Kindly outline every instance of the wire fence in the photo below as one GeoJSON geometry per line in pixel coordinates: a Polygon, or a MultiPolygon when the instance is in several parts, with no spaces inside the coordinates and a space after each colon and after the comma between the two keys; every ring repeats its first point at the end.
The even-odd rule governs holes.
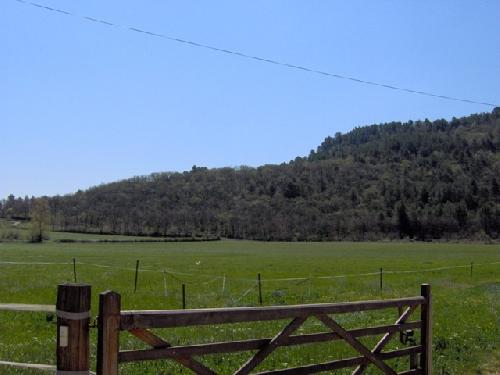
{"type": "MultiPolygon", "coordinates": [[[[174,279],[182,283],[203,284],[209,284],[219,280],[231,279],[237,281],[255,282],[256,278],[235,277],[224,275],[210,275],[199,273],[191,273],[179,271],[168,267],[160,269],[144,268],[124,267],[94,263],[82,262],[36,262],[14,261],[0,261],[0,265],[39,265],[43,266],[52,265],[77,265],[126,271],[167,274],[174,279]],[[207,281],[190,281],[186,279],[182,279],[182,276],[210,279],[207,281]]],[[[500,261],[495,262],[481,263],[473,263],[439,267],[408,270],[391,270],[383,269],[382,273],[385,275],[410,274],[414,274],[432,272],[436,272],[455,269],[499,265],[500,261]]],[[[266,278],[261,280],[262,283],[270,282],[303,281],[314,279],[320,280],[325,279],[333,279],[380,275],[380,271],[373,272],[341,274],[335,275],[324,275],[320,276],[312,275],[296,277],[280,278],[266,278]]]]}
{"type": "MultiPolygon", "coordinates": [[[[277,295],[282,291],[269,284],[283,282],[293,284],[291,288],[297,287],[304,288],[304,294],[311,295],[311,288],[314,292],[312,281],[317,280],[333,280],[372,277],[380,277],[380,286],[382,290],[382,276],[387,275],[409,275],[429,273],[433,272],[440,273],[450,270],[459,269],[466,270],[470,269],[470,276],[474,268],[500,265],[500,261],[493,262],[460,264],[445,266],[416,269],[381,269],[371,272],[337,274],[331,275],[316,275],[310,274],[306,276],[265,278],[258,277],[254,278],[211,274],[195,273],[186,272],[169,267],[156,268],[150,267],[139,267],[139,261],[136,262],[136,267],[128,267],[92,262],[77,261],[74,257],[72,261],[66,262],[30,261],[0,261],[0,266],[21,266],[68,267],[68,271],[72,268],[76,278],[77,267],[92,267],[102,269],[123,271],[130,272],[131,277],[135,271],[135,280],[137,284],[137,277],[140,273],[163,276],[163,295],[166,297],[178,292],[177,287],[175,292],[171,289],[169,294],[167,287],[172,285],[166,281],[168,277],[183,285],[182,290],[183,309],[186,305],[185,284],[196,286],[200,286],[197,292],[209,290],[212,296],[224,297],[224,303],[231,305],[237,305],[248,302],[250,295],[254,302],[262,304],[262,284],[268,284],[266,297],[277,295]],[[239,282],[236,287],[231,287],[231,282],[239,282]],[[202,289],[201,285],[207,286],[202,289]]],[[[45,372],[55,372],[55,366],[43,364],[33,364],[0,360],[0,366],[5,367],[33,370],[39,370],[45,372]]],[[[20,308],[15,304],[0,304],[0,310],[15,310],[20,308]]],[[[32,310],[23,308],[18,311],[52,311],[52,307],[48,308],[46,307],[32,310]]],[[[156,282],[161,282],[161,277],[156,278],[152,279],[156,282]]],[[[373,279],[369,283],[375,288],[373,279]]],[[[266,303],[271,301],[265,299],[266,303]]]]}
{"type": "MultiPolygon", "coordinates": [[[[195,290],[198,294],[198,302],[208,302],[207,297],[203,298],[202,290],[218,300],[223,299],[230,305],[236,305],[242,303],[249,294],[255,291],[258,297],[256,303],[263,304],[263,285],[267,284],[266,292],[268,296],[277,297],[284,293],[283,288],[275,288],[269,285],[273,283],[293,283],[293,287],[307,287],[305,295],[310,297],[312,293],[312,283],[316,280],[329,280],[354,279],[368,277],[377,277],[380,291],[384,290],[385,276],[394,275],[403,275],[420,274],[436,272],[442,272],[455,269],[469,269],[472,277],[473,267],[478,267],[500,265],[500,261],[495,262],[462,264],[408,270],[386,269],[381,268],[377,271],[360,273],[352,273],[329,275],[314,275],[290,277],[268,277],[262,278],[259,273],[255,278],[197,273],[191,273],[177,270],[170,267],[155,268],[139,267],[139,259],[136,263],[136,267],[127,267],[91,262],[81,262],[73,258],[72,262],[21,261],[0,261],[0,265],[52,266],[73,266],[74,281],[77,282],[77,267],[91,267],[135,273],[133,293],[137,293],[139,274],[143,273],[150,274],[162,275],[162,279],[156,281],[163,284],[163,296],[166,298],[180,292],[171,286],[171,282],[167,282],[167,278],[169,278],[182,286],[182,307],[186,307],[186,285],[191,286],[191,291],[195,290]],[[231,287],[234,283],[238,283],[236,287],[231,287]],[[249,285],[244,287],[241,283],[249,285]],[[230,291],[225,291],[229,287],[230,291]]],[[[374,280],[370,280],[371,285],[375,290],[374,280]]]]}
{"type": "MultiPolygon", "coordinates": [[[[31,370],[39,370],[45,372],[50,372],[54,374],[59,374],[62,372],[58,372],[56,367],[55,365],[41,364],[36,364],[26,363],[7,361],[0,360],[0,366],[4,366],[12,368],[24,369],[31,370]]],[[[90,371],[89,370],[88,374],[94,375],[97,373],[90,371]]]]}
{"type": "MultiPolygon", "coordinates": [[[[45,364],[28,363],[0,360],[0,366],[10,368],[22,369],[27,370],[36,370],[42,372],[49,372],[56,375],[62,373],[57,371],[57,367],[55,365],[45,364]]],[[[55,313],[55,306],[51,305],[44,305],[22,304],[0,304],[0,311],[30,312],[41,313],[41,312],[48,313],[55,313]]],[[[95,375],[95,372],[89,371],[88,374],[95,375]]]]}
{"type": "Polygon", "coordinates": [[[48,371],[54,373],[56,373],[56,366],[52,365],[40,364],[34,364],[6,361],[0,360],[0,366],[5,366],[15,368],[28,369],[32,369],[44,371],[48,371]]]}

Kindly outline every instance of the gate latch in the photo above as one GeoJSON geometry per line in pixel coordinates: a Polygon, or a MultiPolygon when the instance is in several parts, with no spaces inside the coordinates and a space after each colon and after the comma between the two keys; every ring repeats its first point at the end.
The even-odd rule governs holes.
{"type": "Polygon", "coordinates": [[[406,330],[400,333],[400,340],[402,344],[406,345],[409,343],[414,345],[416,342],[414,335],[414,330],[406,330]]]}

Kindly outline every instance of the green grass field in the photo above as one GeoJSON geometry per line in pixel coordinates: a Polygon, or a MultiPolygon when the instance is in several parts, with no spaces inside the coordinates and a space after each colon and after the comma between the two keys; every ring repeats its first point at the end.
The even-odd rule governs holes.
{"type": "MultiPolygon", "coordinates": [[[[436,374],[487,374],[483,369],[492,367],[490,358],[497,357],[500,339],[500,263],[500,245],[437,243],[265,243],[245,241],[220,241],[188,243],[57,243],[31,244],[19,242],[0,242],[0,303],[54,304],[57,284],[73,280],[72,257],[76,258],[78,281],[91,283],[93,289],[92,310],[96,315],[98,293],[110,288],[122,294],[122,308],[127,309],[176,309],[181,307],[181,284],[186,283],[188,308],[257,305],[256,274],[262,273],[264,305],[273,305],[324,302],[334,302],[411,296],[420,294],[420,284],[426,282],[432,284],[434,299],[434,365],[436,374]],[[378,272],[381,266],[384,270],[384,288],[380,292],[378,275],[354,276],[350,275],[378,272]],[[136,259],[140,260],[138,291],[134,294],[134,270],[136,259]],[[312,278],[308,280],[272,280],[302,277],[312,278]],[[464,267],[429,271],[425,270],[454,266],[464,267]],[[419,271],[412,273],[390,273],[390,271],[419,271]],[[343,276],[338,278],[318,279],[314,277],[343,276]],[[470,276],[470,262],[474,262],[473,274],[470,276]]],[[[0,360],[53,364],[55,360],[55,325],[47,322],[44,313],[16,313],[0,312],[0,360]]],[[[286,322],[274,322],[184,329],[163,330],[159,333],[172,344],[195,343],[273,336],[286,322]]],[[[338,342],[300,346],[279,350],[257,370],[263,370],[311,363],[349,356],[354,353],[345,344],[338,342]]],[[[338,316],[339,322],[347,327],[357,327],[395,322],[397,311],[338,316]]],[[[123,374],[164,374],[189,373],[171,362],[160,361],[120,366],[123,374]]],[[[236,369],[249,357],[249,353],[205,357],[202,361],[223,373],[236,369]]],[[[127,334],[122,334],[122,348],[141,348],[141,344],[127,334]]],[[[300,332],[315,332],[326,330],[312,319],[300,332]]],[[[39,372],[0,367],[0,374],[35,374],[39,372]]],[[[372,346],[378,338],[361,340],[372,346]]],[[[391,348],[404,346],[395,338],[391,348]]],[[[92,330],[92,343],[95,356],[95,330],[92,330]]],[[[395,364],[401,371],[407,365],[400,362],[395,364]]],[[[377,370],[370,368],[369,373],[378,374],[377,370]]]]}

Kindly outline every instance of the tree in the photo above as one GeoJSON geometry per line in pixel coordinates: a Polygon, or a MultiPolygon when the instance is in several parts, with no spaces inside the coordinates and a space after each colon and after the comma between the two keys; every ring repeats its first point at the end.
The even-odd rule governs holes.
{"type": "Polygon", "coordinates": [[[30,214],[31,221],[30,236],[31,242],[35,242],[40,243],[44,240],[48,239],[48,227],[50,223],[50,210],[48,200],[44,198],[34,199],[30,214]]]}
{"type": "Polygon", "coordinates": [[[412,237],[413,233],[412,233],[410,220],[407,214],[405,205],[401,201],[401,203],[398,209],[398,224],[400,236],[400,238],[402,238],[406,235],[412,237]]]}
{"type": "MultiPolygon", "coordinates": [[[[348,133],[327,137],[321,145],[307,157],[278,165],[265,165],[260,167],[218,168],[193,167],[191,171],[180,173],[169,172],[137,177],[91,188],[74,194],[48,198],[52,217],[51,227],[57,230],[106,233],[214,238],[218,236],[262,240],[352,240],[406,237],[422,239],[455,238],[471,238],[486,231],[491,238],[500,239],[500,194],[500,108],[496,114],[486,113],[451,120],[421,121],[402,123],[396,122],[357,128],[348,133]]],[[[26,217],[26,209],[32,202],[11,196],[1,202],[0,215],[21,221],[26,217]]]]}

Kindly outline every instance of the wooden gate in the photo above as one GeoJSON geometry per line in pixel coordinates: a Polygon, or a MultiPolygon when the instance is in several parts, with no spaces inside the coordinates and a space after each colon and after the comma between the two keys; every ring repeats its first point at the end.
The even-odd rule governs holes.
{"type": "Polygon", "coordinates": [[[233,374],[238,375],[249,374],[278,347],[339,340],[345,340],[360,356],[317,364],[309,364],[299,367],[263,372],[259,374],[308,374],[351,367],[356,375],[363,374],[368,365],[374,365],[385,374],[397,374],[385,361],[392,358],[407,357],[409,361],[409,369],[398,374],[402,375],[418,374],[430,375],[432,363],[431,356],[431,294],[429,285],[423,283],[420,296],[406,298],[329,304],[317,304],[286,306],[154,311],[121,311],[119,294],[111,291],[101,293],[98,322],[97,375],[117,375],[120,363],[150,360],[167,359],[173,360],[199,374],[217,374],[214,370],[209,368],[197,359],[203,355],[247,351],[257,351],[233,374]],[[153,333],[149,329],[182,327],[262,321],[284,320],[289,319],[288,324],[272,338],[259,338],[241,341],[232,341],[180,346],[172,346],[169,342],[153,333]],[[348,330],[342,327],[331,315],[383,309],[398,308],[399,317],[394,324],[348,330]],[[419,344],[391,351],[383,351],[384,347],[396,334],[417,329],[421,331],[419,344]],[[148,345],[150,349],[134,350],[120,350],[119,339],[120,331],[127,331],[148,345]],[[310,316],[318,319],[330,331],[311,334],[293,334],[310,316]],[[369,348],[359,341],[358,337],[384,335],[373,348],[369,348]],[[420,306],[420,321],[409,321],[411,314],[420,306]]]}

